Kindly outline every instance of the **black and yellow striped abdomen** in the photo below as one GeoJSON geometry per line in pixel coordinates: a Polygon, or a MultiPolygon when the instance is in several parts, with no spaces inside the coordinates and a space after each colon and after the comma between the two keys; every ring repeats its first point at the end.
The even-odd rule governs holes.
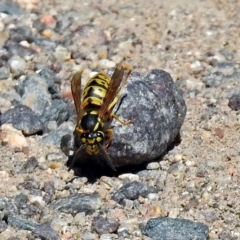
{"type": "Polygon", "coordinates": [[[100,74],[97,74],[90,79],[89,80],[86,85],[83,92],[83,99],[82,103],[83,107],[83,110],[90,110],[95,109],[95,110],[99,109],[102,104],[103,99],[106,95],[109,85],[111,79],[106,75],[102,73],[98,73],[100,74]]]}

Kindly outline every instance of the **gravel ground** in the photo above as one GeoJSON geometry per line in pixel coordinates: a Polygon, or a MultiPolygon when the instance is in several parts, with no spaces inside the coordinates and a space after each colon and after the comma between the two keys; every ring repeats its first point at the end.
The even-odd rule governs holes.
{"type": "MultiPolygon", "coordinates": [[[[198,238],[181,238],[186,239],[216,239],[240,239],[239,212],[239,157],[239,107],[240,55],[239,44],[240,2],[236,0],[222,1],[218,0],[192,1],[188,0],[172,1],[153,0],[148,2],[140,0],[126,1],[91,1],[33,0],[23,0],[7,1],[1,0],[0,5],[0,107],[2,115],[13,106],[17,106],[22,113],[19,125],[24,118],[28,125],[22,125],[24,135],[19,131],[8,125],[3,125],[1,135],[0,170],[0,239],[141,239],[147,239],[145,225],[150,218],[164,217],[193,220],[181,222],[182,226],[193,221],[197,223],[202,235],[198,238]],[[59,148],[61,136],[74,129],[74,107],[71,101],[61,100],[70,96],[70,77],[78,70],[82,70],[85,81],[92,72],[109,69],[122,60],[132,66],[134,70],[143,73],[152,69],[161,69],[167,71],[182,91],[188,109],[181,131],[181,143],[169,151],[163,158],[140,169],[127,169],[115,176],[103,176],[92,183],[85,177],[74,178],[73,171],[68,172],[66,165],[67,158],[59,148]],[[41,90],[36,92],[27,90],[34,86],[41,90]],[[19,107],[19,103],[31,108],[19,107]],[[131,189],[137,190],[134,197],[131,189]],[[41,83],[39,76],[46,80],[41,83]],[[60,114],[55,118],[54,111],[60,114]]],[[[179,239],[167,237],[154,239],[179,239]]],[[[170,220],[173,225],[180,224],[170,220]]]]}

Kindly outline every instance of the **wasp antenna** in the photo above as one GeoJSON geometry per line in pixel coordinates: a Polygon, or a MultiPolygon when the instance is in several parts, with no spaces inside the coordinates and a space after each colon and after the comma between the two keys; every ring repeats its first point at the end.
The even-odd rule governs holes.
{"type": "Polygon", "coordinates": [[[106,161],[107,161],[107,163],[111,168],[113,171],[116,171],[116,169],[112,162],[112,161],[104,148],[100,143],[99,146],[99,147],[104,156],[106,161]]]}
{"type": "Polygon", "coordinates": [[[77,159],[77,156],[80,151],[86,147],[86,145],[85,144],[81,146],[76,152],[75,154],[74,152],[74,156],[71,162],[69,168],[68,166],[68,171],[70,171],[73,167],[77,159]]]}

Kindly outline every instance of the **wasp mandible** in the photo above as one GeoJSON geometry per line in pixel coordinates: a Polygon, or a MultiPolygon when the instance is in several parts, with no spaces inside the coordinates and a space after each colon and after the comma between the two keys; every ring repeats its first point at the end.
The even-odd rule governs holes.
{"type": "Polygon", "coordinates": [[[109,127],[113,118],[120,122],[121,124],[126,125],[133,123],[131,120],[127,121],[120,120],[118,116],[111,112],[118,101],[122,90],[126,84],[128,78],[131,73],[131,70],[120,63],[116,65],[112,78],[105,73],[98,73],[89,79],[82,93],[81,90],[81,78],[82,72],[77,72],[73,77],[71,83],[71,88],[76,110],[77,114],[77,124],[74,132],[79,136],[82,145],[77,150],[69,167],[70,170],[76,161],[78,152],[84,149],[88,155],[97,155],[100,151],[109,165],[115,172],[116,170],[107,152],[107,150],[113,138],[113,129],[109,127]],[[126,75],[124,78],[124,70],[128,70],[126,75]]]}

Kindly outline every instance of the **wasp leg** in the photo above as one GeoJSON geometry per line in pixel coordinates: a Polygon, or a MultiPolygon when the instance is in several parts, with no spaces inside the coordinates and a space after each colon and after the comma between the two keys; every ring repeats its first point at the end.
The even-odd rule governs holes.
{"type": "Polygon", "coordinates": [[[105,132],[105,134],[106,134],[108,139],[106,145],[105,146],[105,150],[107,150],[113,138],[113,134],[114,134],[113,130],[110,128],[111,129],[107,129],[105,132]]]}
{"type": "Polygon", "coordinates": [[[111,114],[110,116],[111,120],[113,117],[115,119],[123,125],[129,125],[135,122],[132,120],[124,121],[120,119],[119,118],[116,114],[111,114]]]}

